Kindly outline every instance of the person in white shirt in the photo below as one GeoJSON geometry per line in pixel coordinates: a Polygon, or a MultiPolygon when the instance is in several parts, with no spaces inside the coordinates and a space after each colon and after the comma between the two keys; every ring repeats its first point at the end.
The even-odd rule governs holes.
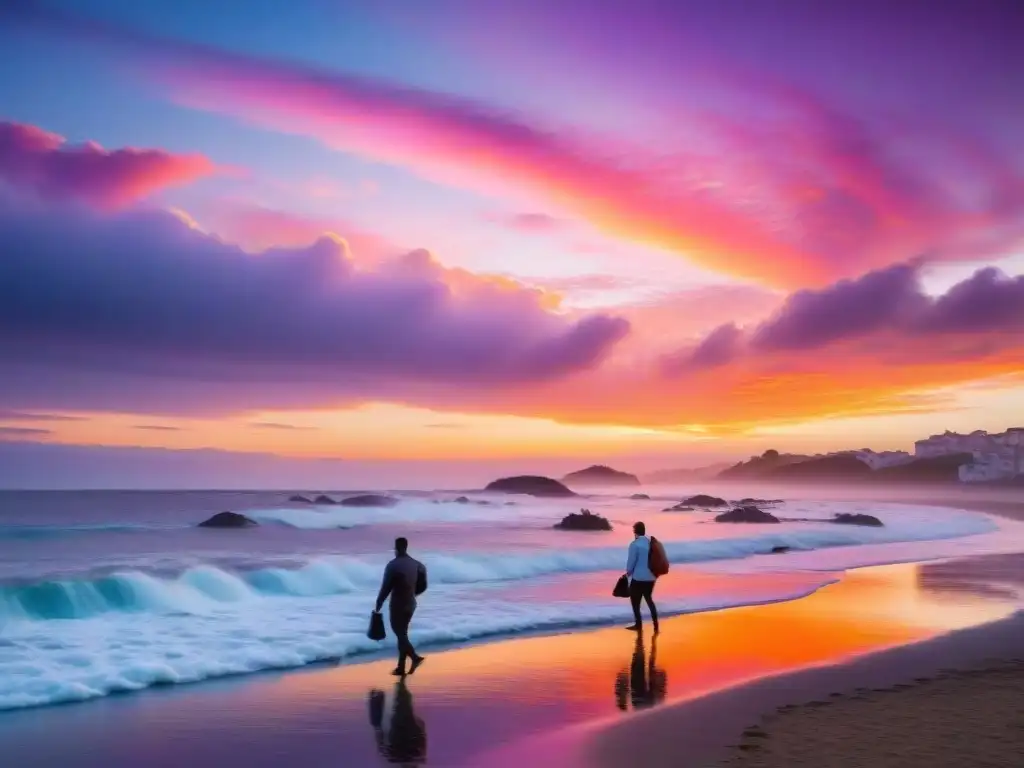
{"type": "Polygon", "coordinates": [[[643,626],[640,610],[641,600],[646,601],[650,612],[655,636],[659,631],[657,610],[652,597],[656,578],[649,568],[650,540],[646,535],[645,523],[637,521],[633,528],[636,539],[629,545],[626,574],[630,579],[630,599],[636,623],[626,628],[632,631],[642,632],[643,626]]]}

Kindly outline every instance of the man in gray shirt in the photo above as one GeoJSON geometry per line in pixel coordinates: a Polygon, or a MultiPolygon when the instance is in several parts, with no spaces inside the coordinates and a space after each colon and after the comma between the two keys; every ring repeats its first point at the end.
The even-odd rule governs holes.
{"type": "Polygon", "coordinates": [[[424,565],[407,554],[408,542],[404,537],[395,539],[395,558],[389,562],[385,569],[381,588],[377,598],[375,612],[380,613],[384,602],[390,595],[389,610],[389,620],[398,643],[398,665],[392,674],[405,677],[406,657],[413,661],[408,674],[413,673],[424,660],[416,651],[409,640],[408,633],[410,624],[417,605],[416,596],[427,590],[427,573],[424,565]]]}

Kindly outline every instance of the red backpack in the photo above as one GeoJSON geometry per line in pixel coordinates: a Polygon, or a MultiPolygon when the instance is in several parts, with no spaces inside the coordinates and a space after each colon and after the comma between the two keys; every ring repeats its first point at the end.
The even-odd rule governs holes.
{"type": "Polygon", "coordinates": [[[650,546],[648,560],[648,568],[656,578],[667,574],[670,568],[669,561],[662,543],[652,536],[650,539],[650,546]]]}

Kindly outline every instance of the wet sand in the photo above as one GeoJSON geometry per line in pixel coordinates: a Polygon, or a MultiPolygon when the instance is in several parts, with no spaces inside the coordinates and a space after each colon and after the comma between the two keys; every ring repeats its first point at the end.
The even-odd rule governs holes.
{"type": "Polygon", "coordinates": [[[734,756],[719,764],[724,768],[838,768],[926,766],[933,768],[961,768],[965,766],[1005,766],[1009,768],[1024,765],[1024,658],[972,670],[942,672],[934,678],[920,678],[912,683],[879,689],[860,688],[849,694],[779,711],[746,730],[734,756]]]}
{"type": "MultiPolygon", "coordinates": [[[[561,766],[681,764],[632,761],[633,746],[619,762],[574,762],[579,742],[560,752],[530,747],[533,740],[582,728],[591,736],[616,731],[608,725],[648,722],[666,722],[653,745],[689,748],[673,702],[714,700],[718,691],[756,681],[784,679],[790,671],[818,667],[841,669],[844,661],[931,638],[951,630],[1000,621],[1022,604],[1021,595],[1001,580],[973,582],[958,574],[930,575],[937,564],[888,566],[854,571],[805,599],[682,616],[665,621],[657,644],[648,636],[641,642],[620,627],[523,638],[430,652],[427,662],[403,689],[389,675],[392,658],[155,690],[65,706],[0,714],[0,754],[18,756],[17,766],[96,768],[245,765],[249,768],[268,766],[385,766],[397,759],[409,765],[479,768],[536,764],[561,766]],[[528,759],[513,754],[525,744],[528,759]]],[[[726,747],[764,710],[756,707],[720,734],[726,747]]],[[[609,574],[580,579],[581,587],[607,589],[609,574]]],[[[677,570],[683,585],[695,578],[723,578],[677,570]]],[[[726,724],[735,712],[725,711],[713,721],[726,724]]],[[[714,733],[705,721],[696,732],[714,733]]],[[[604,748],[601,757],[615,757],[614,750],[604,748]]]]}
{"type": "MultiPolygon", "coordinates": [[[[1024,759],[1024,612],[1002,620],[832,665],[758,680],[608,727],[589,737],[576,764],[608,766],[755,766],[766,768],[789,766],[976,766],[1020,766],[1024,759]]],[[[1024,555],[973,558],[921,567],[918,580],[950,595],[1015,589],[1024,583],[1024,555]]]]}

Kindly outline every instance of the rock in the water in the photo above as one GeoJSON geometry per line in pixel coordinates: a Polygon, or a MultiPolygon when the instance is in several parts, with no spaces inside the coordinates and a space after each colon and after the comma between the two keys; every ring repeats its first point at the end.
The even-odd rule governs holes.
{"type": "Polygon", "coordinates": [[[765,506],[763,505],[772,505],[784,503],[784,501],[779,499],[744,498],[735,503],[740,506],[751,505],[765,506]]]}
{"type": "Polygon", "coordinates": [[[641,493],[637,493],[630,496],[630,500],[650,500],[650,496],[646,494],[641,493]]]}
{"type": "Polygon", "coordinates": [[[288,500],[289,502],[296,503],[300,503],[309,504],[313,503],[310,499],[304,496],[300,495],[292,495],[288,500]]]}
{"type": "Polygon", "coordinates": [[[715,522],[722,523],[780,523],[779,519],[773,515],[754,506],[742,506],[718,515],[714,518],[715,522]]]}
{"type": "Polygon", "coordinates": [[[680,503],[671,507],[661,510],[664,512],[694,511],[694,507],[680,503]]]}
{"type": "Polygon", "coordinates": [[[594,465],[579,471],[573,472],[562,478],[562,482],[571,485],[609,486],[618,485],[639,486],[641,483],[635,475],[620,471],[604,465],[594,465]]]}
{"type": "Polygon", "coordinates": [[[729,503],[724,499],[704,494],[698,494],[680,502],[680,505],[703,507],[710,507],[725,506],[729,503]]]}
{"type": "Polygon", "coordinates": [[[470,499],[465,496],[460,496],[452,500],[456,503],[462,504],[466,504],[470,503],[470,499]]]}
{"type": "Polygon", "coordinates": [[[856,513],[838,513],[830,522],[839,524],[854,525],[874,527],[881,527],[885,524],[879,519],[871,515],[856,513]]]}
{"type": "Polygon", "coordinates": [[[593,514],[589,509],[581,509],[580,513],[572,513],[563,518],[561,522],[556,524],[554,528],[562,530],[587,531],[608,531],[612,530],[612,526],[608,520],[602,516],[593,514]]]}
{"type": "Polygon", "coordinates": [[[313,503],[317,505],[333,505],[337,503],[334,499],[326,495],[321,494],[314,499],[313,503]]]}
{"type": "Polygon", "coordinates": [[[485,491],[523,494],[541,497],[569,497],[577,495],[564,485],[556,480],[541,476],[515,476],[500,479],[491,483],[486,487],[485,491]]]}
{"type": "Polygon", "coordinates": [[[776,546],[772,548],[771,553],[776,554],[785,553],[790,551],[792,547],[786,546],[776,546]]]}
{"type": "Polygon", "coordinates": [[[219,528],[239,528],[254,527],[259,524],[257,522],[241,514],[229,511],[225,511],[216,514],[210,518],[198,524],[198,527],[219,528]]]}
{"type": "Polygon", "coordinates": [[[392,507],[398,503],[398,499],[389,496],[374,494],[366,494],[346,498],[338,502],[340,505],[350,507],[392,507]]]}

